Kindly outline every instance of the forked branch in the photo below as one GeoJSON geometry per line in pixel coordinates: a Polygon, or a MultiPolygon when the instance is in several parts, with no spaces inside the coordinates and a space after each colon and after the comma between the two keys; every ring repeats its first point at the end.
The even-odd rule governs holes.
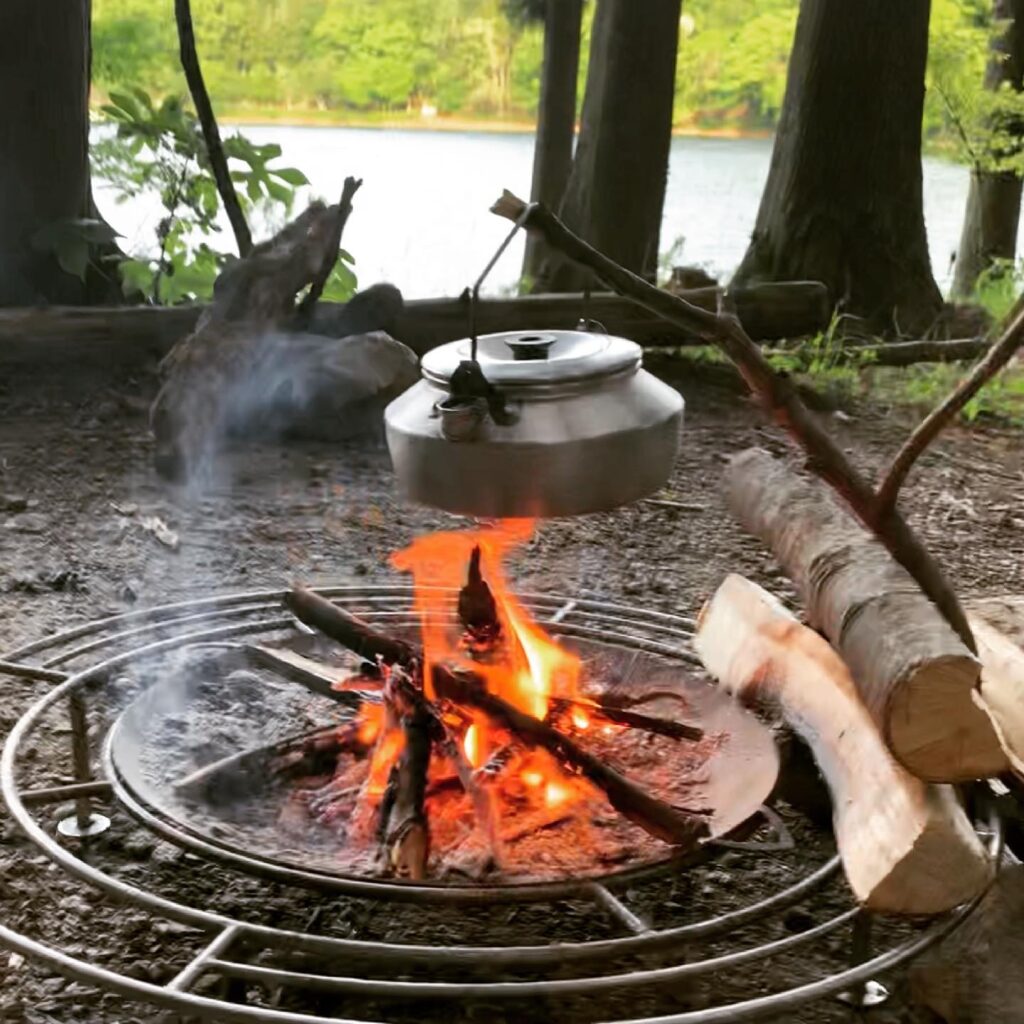
{"type": "Polygon", "coordinates": [[[525,213],[524,227],[542,235],[550,247],[594,272],[607,286],[666,320],[683,327],[722,349],[736,366],[748,386],[775,421],[787,431],[805,453],[809,469],[828,483],[868,528],[873,530],[898,562],[903,565],[971,650],[975,647],[967,621],[949,582],[894,506],[879,517],[875,490],[803,403],[790,379],[776,373],[734,316],[706,311],[649,283],[619,265],[579,238],[541,203],[530,206],[507,190],[492,208],[492,212],[516,223],[525,213]]]}

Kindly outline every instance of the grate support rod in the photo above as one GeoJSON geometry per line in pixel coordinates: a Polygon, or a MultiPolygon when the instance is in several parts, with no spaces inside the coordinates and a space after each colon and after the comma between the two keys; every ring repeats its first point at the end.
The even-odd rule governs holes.
{"type": "Polygon", "coordinates": [[[179,992],[186,992],[204,972],[216,964],[218,958],[227,953],[243,931],[241,924],[232,924],[225,928],[184,967],[165,987],[170,991],[179,992]]]}
{"type": "Polygon", "coordinates": [[[29,665],[19,662],[0,660],[0,673],[16,677],[47,682],[60,683],[67,679],[67,673],[37,666],[29,665]]]}
{"type": "Polygon", "coordinates": [[[598,906],[605,910],[619,923],[632,933],[638,935],[646,934],[651,931],[650,925],[637,915],[624,903],[603,885],[595,882],[588,886],[589,893],[594,899],[598,906]]]}

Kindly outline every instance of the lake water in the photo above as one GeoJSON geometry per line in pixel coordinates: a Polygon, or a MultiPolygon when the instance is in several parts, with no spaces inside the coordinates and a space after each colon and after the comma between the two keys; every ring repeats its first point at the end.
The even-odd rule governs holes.
{"type": "MultiPolygon", "coordinates": [[[[275,141],[284,149],[282,164],[300,167],[310,179],[313,194],[336,199],[346,174],[364,178],[343,243],[354,256],[361,285],[390,280],[409,298],[457,294],[474,280],[508,230],[508,223],[489,214],[489,206],[505,187],[526,198],[531,176],[533,135],[318,127],[246,126],[242,131],[256,143],[275,141]]],[[[661,242],[663,252],[682,236],[684,243],[674,262],[702,266],[718,276],[727,277],[742,258],[755,218],[771,154],[771,140],[682,138],[673,139],[661,242]]],[[[925,212],[935,276],[945,291],[951,279],[950,257],[958,243],[968,184],[968,170],[943,160],[924,160],[925,212]]],[[[151,243],[159,211],[137,200],[118,207],[100,187],[96,198],[101,211],[124,236],[124,247],[130,250],[140,241],[151,243]]],[[[490,277],[485,291],[494,292],[514,286],[522,260],[521,238],[509,249],[490,277]]]]}

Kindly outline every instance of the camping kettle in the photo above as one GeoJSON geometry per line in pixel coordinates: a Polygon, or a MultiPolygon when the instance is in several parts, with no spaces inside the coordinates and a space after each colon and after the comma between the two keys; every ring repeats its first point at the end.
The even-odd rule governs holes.
{"type": "Polygon", "coordinates": [[[385,420],[387,443],[400,486],[410,500],[451,512],[485,518],[565,516],[611,509],[653,493],[667,482],[677,453],[684,403],[680,394],[642,368],[642,349],[632,341],[590,330],[555,330],[540,332],[504,332],[451,342],[428,352],[422,359],[420,380],[386,407],[385,420]]]}

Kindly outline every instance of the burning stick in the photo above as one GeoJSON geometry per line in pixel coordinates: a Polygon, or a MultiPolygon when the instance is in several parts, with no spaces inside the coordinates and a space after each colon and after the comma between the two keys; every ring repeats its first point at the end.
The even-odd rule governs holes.
{"type": "Polygon", "coordinates": [[[488,647],[495,642],[501,633],[501,626],[496,602],[490,588],[482,576],[480,568],[481,549],[479,545],[473,548],[470,559],[467,581],[460,591],[458,601],[458,615],[461,623],[473,642],[488,647]]]}
{"type": "Polygon", "coordinates": [[[412,645],[375,631],[371,626],[303,586],[297,585],[282,599],[287,609],[304,623],[315,628],[372,663],[379,657],[387,664],[409,668],[419,656],[419,651],[412,645]]]}
{"type": "Polygon", "coordinates": [[[678,740],[700,741],[704,734],[702,729],[669,719],[655,717],[609,705],[600,700],[592,704],[582,700],[578,701],[564,698],[553,698],[551,702],[554,711],[563,712],[578,709],[590,712],[609,721],[678,740]]]}
{"type": "MultiPolygon", "coordinates": [[[[361,656],[371,659],[379,656],[386,664],[395,664],[408,668],[422,660],[422,651],[414,645],[392,638],[305,588],[297,585],[284,599],[286,606],[300,619],[361,656]]],[[[610,721],[681,740],[699,741],[704,735],[700,728],[668,719],[645,715],[599,700],[593,704],[568,698],[556,698],[566,708],[577,707],[597,713],[610,721]]],[[[469,581],[460,594],[459,613],[469,631],[471,622],[479,622],[471,615],[483,607],[481,590],[473,586],[474,570],[471,562],[469,581]]],[[[476,578],[489,596],[491,590],[479,576],[478,547],[473,552],[477,560],[476,578]]],[[[289,677],[305,685],[300,673],[291,673],[289,677]]]]}
{"type": "Polygon", "coordinates": [[[655,837],[676,846],[687,847],[708,834],[708,823],[703,813],[672,806],[649,795],[616,771],[579,747],[570,739],[542,721],[523,712],[486,690],[480,678],[470,673],[454,672],[445,666],[434,665],[431,676],[436,693],[441,697],[482,711],[505,729],[532,744],[543,748],[561,761],[570,765],[603,791],[612,806],[627,818],[655,837]]]}
{"type": "Polygon", "coordinates": [[[380,810],[380,833],[389,866],[398,877],[419,882],[425,878],[429,849],[429,830],[424,805],[432,741],[432,717],[424,701],[408,698],[410,688],[403,685],[408,681],[401,669],[394,668],[385,690],[385,700],[398,715],[404,738],[402,750],[391,772],[380,810]]]}

